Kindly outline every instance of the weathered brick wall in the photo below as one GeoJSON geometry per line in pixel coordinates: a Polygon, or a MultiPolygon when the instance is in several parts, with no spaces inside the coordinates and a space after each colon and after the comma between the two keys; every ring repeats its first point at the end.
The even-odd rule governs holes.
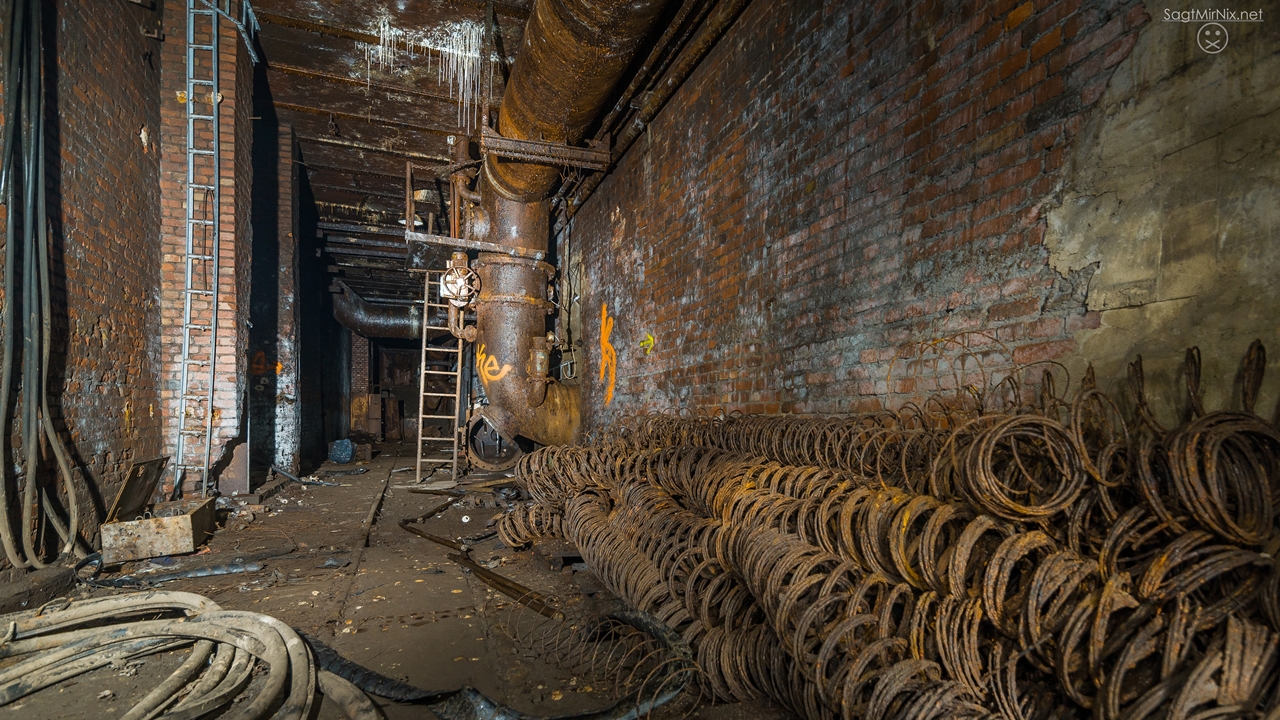
{"type": "MultiPolygon", "coordinates": [[[[255,112],[261,120],[254,125],[253,253],[259,260],[252,268],[249,382],[251,460],[258,469],[274,465],[296,473],[299,464],[298,377],[298,278],[296,184],[298,165],[293,161],[296,150],[292,126],[277,124],[269,96],[255,95],[255,112]]],[[[255,87],[256,94],[266,86],[255,87]]]]}
{"type": "Polygon", "coordinates": [[[280,208],[277,233],[280,240],[278,259],[279,277],[279,305],[277,354],[278,358],[276,427],[275,431],[276,465],[297,471],[300,463],[300,427],[298,338],[299,322],[298,248],[297,201],[296,187],[299,167],[295,161],[297,149],[292,127],[286,127],[281,130],[278,159],[278,168],[280,208]]]}
{"type": "MultiPolygon", "coordinates": [[[[160,455],[163,445],[158,392],[159,191],[158,184],[158,43],[143,36],[138,26],[156,27],[155,14],[121,4],[104,9],[71,0],[61,0],[46,6],[46,52],[52,56],[47,75],[47,206],[52,229],[51,270],[53,334],[48,394],[55,424],[69,444],[81,499],[81,535],[93,541],[98,522],[132,462],[160,455]]],[[[0,571],[9,566],[0,553],[0,571]]]]}
{"type": "MultiPolygon", "coordinates": [[[[307,173],[299,172],[296,177],[298,244],[298,380],[300,468],[305,471],[322,463],[327,456],[329,442],[348,436],[349,426],[351,341],[349,332],[333,318],[326,259],[318,252],[324,241],[316,233],[317,213],[307,173]]],[[[307,158],[299,148],[298,162],[304,169],[307,158]]]]}
{"type": "Polygon", "coordinates": [[[356,333],[351,333],[351,370],[350,391],[353,397],[367,394],[371,388],[370,361],[371,347],[369,339],[356,333]]]}
{"type": "MultiPolygon", "coordinates": [[[[246,376],[249,267],[251,234],[249,204],[252,177],[251,150],[252,65],[232,24],[224,19],[218,25],[221,163],[217,176],[220,192],[220,206],[217,335],[211,466],[217,466],[230,442],[239,436],[246,376]]],[[[186,115],[188,106],[201,115],[210,113],[208,89],[198,89],[192,103],[184,103],[186,66],[186,14],[184,1],[165,3],[160,101],[161,123],[161,241],[163,253],[161,307],[163,374],[162,400],[164,408],[166,453],[175,454],[181,377],[186,193],[186,115]]],[[[193,298],[193,322],[207,325],[213,317],[213,305],[207,295],[193,298]]],[[[208,365],[192,366],[188,388],[202,396],[208,393],[208,365]]],[[[188,401],[189,426],[203,427],[207,401],[188,401]]],[[[195,193],[196,218],[212,217],[212,197],[202,190],[195,193]]],[[[209,333],[196,332],[191,356],[208,360],[209,333]]],[[[215,287],[210,264],[197,263],[198,289],[215,287]]],[[[214,171],[206,156],[198,160],[197,182],[209,183],[214,171]]],[[[200,465],[203,442],[188,442],[186,462],[200,465]]],[[[207,22],[196,29],[196,43],[208,43],[211,37],[207,22]]],[[[197,232],[197,248],[212,249],[212,236],[197,232]]],[[[198,484],[198,472],[187,480],[198,484]]],[[[197,59],[200,68],[207,60],[197,59]]]]}
{"type": "Polygon", "coordinates": [[[1067,148],[1148,17],[1140,4],[1102,0],[870,3],[804,1],[752,3],[578,215],[571,229],[574,255],[583,262],[580,344],[585,352],[585,419],[596,426],[621,413],[681,406],[764,412],[842,412],[876,408],[936,389],[930,373],[887,381],[890,362],[902,344],[984,329],[997,341],[980,349],[988,366],[1055,358],[1074,349],[1073,332],[1099,322],[1082,304],[1088,272],[1062,277],[1048,267],[1041,208],[1055,188],[1067,148]],[[602,307],[614,324],[607,340],[617,354],[616,383],[608,400],[608,372],[601,378],[602,307]],[[640,346],[650,333],[655,342],[649,355],[640,346]]]}

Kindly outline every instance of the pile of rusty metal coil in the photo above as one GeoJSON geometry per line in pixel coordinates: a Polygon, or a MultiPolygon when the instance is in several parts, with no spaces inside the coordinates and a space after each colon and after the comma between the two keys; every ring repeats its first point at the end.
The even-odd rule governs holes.
{"type": "Polygon", "coordinates": [[[503,541],[516,546],[547,535],[566,536],[612,593],[677,630],[694,651],[707,692],[722,700],[768,698],[807,718],[1126,718],[1280,718],[1280,575],[1274,557],[1280,549],[1280,432],[1253,412],[1265,365],[1263,347],[1255,342],[1243,362],[1243,411],[1205,412],[1199,390],[1199,353],[1188,351],[1186,373],[1193,418],[1173,429],[1163,429],[1146,406],[1140,357],[1130,368],[1131,417],[1097,388],[1091,373],[1070,403],[1043,392],[1040,400],[1004,413],[931,401],[922,409],[835,418],[739,416],[717,417],[644,416],[621,423],[586,446],[544,448],[522,459],[516,477],[535,505],[502,523],[503,541]]]}

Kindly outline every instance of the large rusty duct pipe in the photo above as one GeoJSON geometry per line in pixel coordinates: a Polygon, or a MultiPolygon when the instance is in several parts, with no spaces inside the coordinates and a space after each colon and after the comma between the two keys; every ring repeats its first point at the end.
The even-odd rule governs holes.
{"type": "MultiPolygon", "coordinates": [[[[523,35],[523,46],[502,100],[498,131],[505,138],[578,144],[601,111],[641,43],[648,34],[667,0],[537,0],[523,35]]],[[[509,437],[522,436],[543,444],[566,444],[576,441],[580,424],[580,390],[546,378],[546,318],[555,309],[548,296],[548,284],[555,269],[543,262],[497,253],[481,253],[475,267],[482,283],[477,305],[477,369],[490,403],[483,412],[487,420],[509,437]]],[[[547,253],[549,240],[549,205],[546,198],[559,180],[561,169],[548,165],[501,159],[490,154],[483,165],[480,182],[482,218],[472,227],[478,239],[547,253]]]]}
{"type": "Polygon", "coordinates": [[[423,331],[422,308],[414,306],[376,306],[366,301],[343,283],[338,283],[344,292],[333,296],[332,304],[334,316],[341,324],[357,334],[370,338],[420,338],[423,331]]]}

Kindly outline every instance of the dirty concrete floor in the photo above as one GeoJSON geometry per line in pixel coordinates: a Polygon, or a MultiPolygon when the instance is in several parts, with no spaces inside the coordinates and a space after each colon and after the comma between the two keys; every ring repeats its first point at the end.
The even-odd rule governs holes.
{"type": "MultiPolygon", "coordinates": [[[[403,518],[416,518],[448,502],[448,506],[418,527],[453,540],[486,532],[501,514],[502,499],[490,489],[470,490],[463,499],[413,493],[412,450],[407,446],[382,446],[360,475],[320,477],[339,486],[304,486],[292,483],[258,507],[251,522],[231,517],[197,557],[179,558],[159,571],[263,556],[261,572],[171,581],[163,589],[200,593],[227,609],[269,614],[327,643],[351,661],[422,688],[445,689],[470,684],[494,699],[536,716],[557,716],[607,707],[613,699],[611,682],[552,664],[512,637],[512,627],[528,633],[543,620],[446,558],[453,550],[405,532],[396,523],[403,518]]],[[[120,715],[184,660],[188,650],[147,657],[141,666],[99,669],[0,709],[0,718],[105,718],[120,715]]],[[[513,580],[552,598],[572,617],[591,616],[615,602],[586,571],[551,567],[566,561],[538,551],[513,551],[493,537],[472,544],[471,558],[513,580]]],[[[693,718],[787,718],[776,708],[756,705],[701,705],[691,711],[693,718]]],[[[427,709],[375,699],[389,720],[435,717],[427,709]]],[[[343,717],[332,703],[321,702],[313,716],[321,720],[343,717]]],[[[495,473],[460,478],[462,491],[471,483],[499,479],[495,473]]],[[[158,564],[143,561],[126,565],[124,572],[140,573],[158,564]]],[[[319,472],[358,467],[326,464],[319,472]]],[[[76,593],[98,595],[114,591],[78,589],[76,593]]],[[[449,479],[443,470],[434,479],[449,479]]]]}

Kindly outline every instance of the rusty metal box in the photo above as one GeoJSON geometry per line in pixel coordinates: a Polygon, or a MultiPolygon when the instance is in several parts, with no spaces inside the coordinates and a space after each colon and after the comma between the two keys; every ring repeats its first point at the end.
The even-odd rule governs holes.
{"type": "Polygon", "coordinates": [[[194,552],[215,530],[215,497],[181,501],[152,503],[168,458],[162,457],[133,463],[100,530],[103,561],[109,564],[139,559],[194,552]]]}
{"type": "Polygon", "coordinates": [[[114,521],[101,526],[102,555],[105,563],[110,564],[139,559],[189,553],[205,542],[215,529],[215,497],[194,500],[157,503],[142,519],[114,521]]]}

